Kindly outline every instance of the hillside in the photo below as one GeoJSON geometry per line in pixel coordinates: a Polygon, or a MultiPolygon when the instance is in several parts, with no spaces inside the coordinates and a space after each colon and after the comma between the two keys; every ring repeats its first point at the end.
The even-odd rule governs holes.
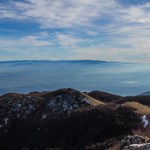
{"type": "Polygon", "coordinates": [[[96,91],[93,91],[89,93],[87,93],[88,95],[92,97],[101,101],[111,103],[115,102],[123,97],[116,95],[105,92],[99,91],[94,90],[96,91]]]}
{"type": "Polygon", "coordinates": [[[136,111],[135,112],[142,115],[150,115],[150,107],[146,106],[136,102],[126,102],[121,105],[123,106],[128,106],[136,109],[136,111]]]}
{"type": "Polygon", "coordinates": [[[67,89],[60,89],[55,91],[33,92],[26,94],[10,93],[0,96],[0,150],[45,150],[49,149],[54,150],[71,150],[78,149],[93,150],[98,149],[102,150],[111,148],[114,148],[110,150],[118,150],[115,144],[119,142],[124,136],[133,134],[133,133],[137,132],[141,134],[149,133],[149,125],[145,130],[141,118],[144,115],[150,115],[150,110],[149,106],[135,102],[138,101],[142,103],[149,104],[148,98],[147,96],[125,97],[120,96],[98,91],[94,91],[89,93],[81,92],[74,89],[69,88],[67,89]]]}
{"type": "Polygon", "coordinates": [[[149,106],[150,106],[150,96],[148,95],[142,95],[144,96],[140,95],[142,96],[138,95],[140,96],[131,96],[123,97],[117,100],[115,103],[120,104],[127,102],[137,102],[144,105],[149,106]]]}
{"type": "MultiPolygon", "coordinates": [[[[34,114],[30,115],[25,118],[15,118],[11,119],[5,127],[0,130],[0,150],[23,150],[23,148],[27,148],[30,150],[37,148],[39,150],[43,150],[47,148],[63,150],[84,149],[88,150],[89,149],[99,149],[103,150],[113,145],[114,140],[128,134],[131,134],[133,129],[138,129],[141,121],[139,116],[133,112],[132,108],[124,107],[117,107],[113,105],[101,105],[97,106],[92,106],[81,109],[78,110],[58,119],[59,118],[40,118],[34,114]]],[[[6,124],[8,120],[5,119],[6,124]]]]}
{"type": "Polygon", "coordinates": [[[40,93],[38,92],[34,92],[27,94],[22,94],[12,93],[4,95],[0,97],[0,106],[2,113],[1,111],[0,118],[1,126],[3,126],[6,119],[7,118],[7,122],[12,118],[16,117],[19,118],[25,118],[33,113],[39,117],[59,117],[64,114],[75,110],[78,109],[89,106],[94,105],[105,104],[85,94],[73,89],[61,89],[56,91],[50,92],[44,92],[40,93]],[[6,116],[8,117],[4,117],[5,116],[6,116]]]}

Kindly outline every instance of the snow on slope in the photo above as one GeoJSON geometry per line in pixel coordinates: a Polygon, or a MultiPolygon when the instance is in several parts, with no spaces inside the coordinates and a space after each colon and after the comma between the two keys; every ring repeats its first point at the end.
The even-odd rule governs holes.
{"type": "Polygon", "coordinates": [[[85,94],[73,89],[62,89],[55,91],[51,92],[39,93],[30,93],[26,95],[24,94],[7,94],[3,96],[0,97],[0,128],[2,128],[8,125],[11,120],[15,118],[18,119],[26,119],[28,118],[39,119],[42,121],[49,118],[53,118],[60,117],[65,114],[69,112],[71,112],[78,109],[92,105],[96,105],[103,104],[102,102],[98,101],[95,99],[90,97],[85,94]]]}

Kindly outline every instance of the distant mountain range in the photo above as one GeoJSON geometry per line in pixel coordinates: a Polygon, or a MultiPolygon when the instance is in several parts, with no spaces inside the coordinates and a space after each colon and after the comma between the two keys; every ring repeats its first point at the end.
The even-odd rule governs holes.
{"type": "MultiPolygon", "coordinates": [[[[14,150],[35,149],[39,150],[48,149],[54,150],[55,149],[61,150],[63,149],[67,150],[82,149],[90,150],[101,149],[101,150],[109,148],[115,145],[117,141],[127,134],[131,134],[137,130],[139,134],[139,129],[142,128],[141,116],[150,114],[150,96],[136,96],[124,97],[104,92],[99,91],[85,92],[81,92],[74,89],[69,88],[67,89],[62,89],[54,91],[36,92],[32,92],[28,94],[24,94],[10,93],[0,96],[0,150],[14,150]]],[[[110,150],[118,149],[116,146],[110,150]]],[[[148,130],[147,133],[150,133],[148,130]]]]}
{"type": "Polygon", "coordinates": [[[148,92],[144,92],[138,95],[150,95],[150,91],[146,91],[148,92]]]}
{"type": "Polygon", "coordinates": [[[114,63],[120,63],[122,62],[109,61],[95,60],[12,60],[8,61],[0,61],[0,63],[16,63],[17,62],[22,63],[37,62],[37,63],[40,62],[53,62],[58,63],[56,62],[61,63],[111,63],[109,62],[114,63]]]}

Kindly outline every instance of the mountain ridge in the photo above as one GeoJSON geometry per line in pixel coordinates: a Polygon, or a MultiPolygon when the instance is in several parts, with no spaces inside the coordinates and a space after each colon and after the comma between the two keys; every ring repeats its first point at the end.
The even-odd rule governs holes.
{"type": "Polygon", "coordinates": [[[150,95],[150,91],[145,91],[147,92],[143,92],[138,95],[141,96],[144,95],[142,96],[146,95],[150,95]]]}
{"type": "MultiPolygon", "coordinates": [[[[125,62],[120,62],[114,61],[110,61],[96,60],[90,60],[86,59],[88,60],[84,59],[86,60],[14,60],[0,61],[0,63],[14,63],[21,62],[19,63],[32,62],[38,62],[36,63],[41,62],[59,62],[64,63],[62,62],[66,63],[64,62],[73,63],[127,63],[125,62]]],[[[129,63],[131,62],[126,62],[129,63]]]]}
{"type": "Polygon", "coordinates": [[[113,146],[114,148],[110,150],[120,150],[114,146],[119,141],[126,135],[131,135],[141,129],[147,133],[145,134],[149,134],[150,126],[146,128],[143,127],[142,116],[148,115],[150,114],[149,101],[148,103],[149,96],[141,96],[140,99],[141,100],[146,97],[147,106],[139,103],[144,101],[140,101],[136,98],[139,96],[133,97],[123,97],[104,92],[98,91],[93,91],[89,93],[79,91],[74,89],[68,88],[64,88],[53,91],[49,91],[39,92],[35,91],[27,94],[10,93],[0,96],[0,150],[31,150],[35,149],[40,150],[44,150],[48,149],[55,150],[73,150],[77,149],[88,150],[104,150],[113,146]],[[143,108],[147,110],[142,111],[143,108]],[[134,100],[136,102],[131,102],[134,100]]]}

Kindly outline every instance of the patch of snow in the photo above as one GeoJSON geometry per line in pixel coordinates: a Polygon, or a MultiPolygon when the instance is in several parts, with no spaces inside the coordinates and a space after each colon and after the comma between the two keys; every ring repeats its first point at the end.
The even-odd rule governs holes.
{"type": "Polygon", "coordinates": [[[42,119],[45,119],[47,116],[47,114],[43,114],[42,117],[42,119]]]}
{"type": "Polygon", "coordinates": [[[49,104],[47,105],[51,107],[55,106],[55,101],[54,103],[55,99],[52,99],[53,100],[50,100],[49,104]]]}
{"type": "Polygon", "coordinates": [[[21,104],[16,105],[19,107],[21,107],[21,104]]]}
{"type": "Polygon", "coordinates": [[[68,109],[68,105],[66,101],[64,101],[63,104],[64,111],[68,109]]]}
{"type": "Polygon", "coordinates": [[[0,128],[4,127],[2,126],[4,125],[0,124],[0,128]]]}
{"type": "Polygon", "coordinates": [[[73,107],[70,105],[69,109],[72,110],[73,110],[73,107]]]}
{"type": "Polygon", "coordinates": [[[78,104],[74,104],[74,106],[73,104],[74,108],[78,108],[79,107],[78,104]]]}
{"type": "Polygon", "coordinates": [[[85,101],[89,104],[92,105],[87,99],[82,99],[85,101]]]}
{"type": "Polygon", "coordinates": [[[145,114],[143,117],[142,115],[142,122],[145,129],[148,125],[149,123],[149,122],[145,114]]]}
{"type": "Polygon", "coordinates": [[[33,107],[30,103],[29,108],[29,109],[33,109],[33,107]]]}
{"type": "Polygon", "coordinates": [[[8,122],[8,118],[5,118],[5,124],[6,126],[8,122]]]}

